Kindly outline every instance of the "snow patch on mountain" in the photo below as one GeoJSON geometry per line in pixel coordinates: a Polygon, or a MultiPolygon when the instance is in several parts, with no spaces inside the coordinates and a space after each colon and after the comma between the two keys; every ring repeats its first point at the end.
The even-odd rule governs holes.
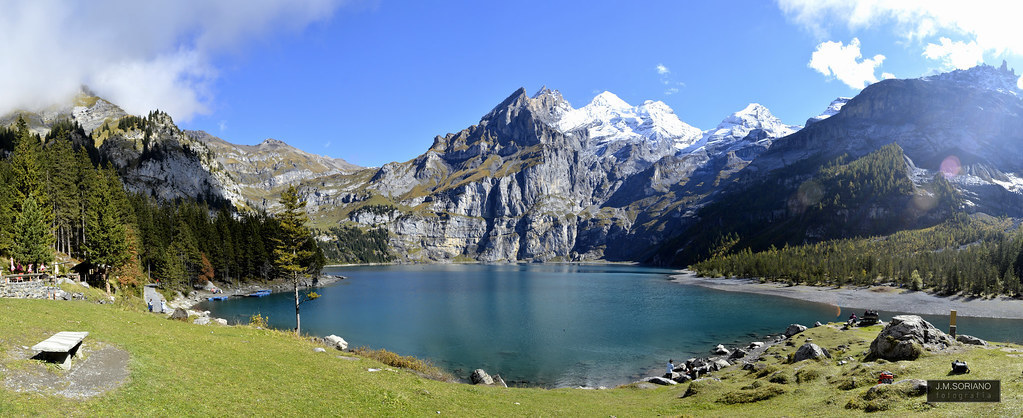
{"type": "Polygon", "coordinates": [[[725,141],[742,139],[755,129],[763,130],[769,138],[779,138],[797,132],[802,127],[795,125],[786,125],[780,119],[776,117],[765,107],[757,103],[751,103],[741,110],[725,118],[715,129],[708,131],[708,142],[725,141]]]}
{"type": "Polygon", "coordinates": [[[824,120],[839,113],[842,107],[849,102],[852,98],[844,97],[840,97],[832,101],[826,109],[819,115],[808,119],[805,124],[807,126],[824,120]]]}
{"type": "Polygon", "coordinates": [[[1000,68],[984,64],[964,70],[957,70],[921,78],[926,81],[950,81],[957,84],[964,84],[969,86],[1013,95],[1020,98],[1023,93],[1018,86],[1020,77],[1015,74],[1015,70],[1007,68],[1007,64],[1004,60],[1000,68]]]}
{"type": "Polygon", "coordinates": [[[596,146],[600,146],[615,141],[629,141],[648,140],[657,142],[670,141],[675,149],[681,149],[690,145],[700,138],[702,134],[700,130],[681,121],[671,108],[661,101],[647,101],[638,106],[632,106],[611,92],[606,91],[596,96],[589,104],[581,108],[566,111],[556,123],[556,128],[565,133],[585,129],[596,146]]]}
{"type": "Polygon", "coordinates": [[[748,137],[752,141],[764,147],[769,146],[774,139],[780,138],[796,132],[803,127],[796,125],[786,125],[765,107],[757,103],[751,103],[743,109],[725,118],[716,128],[705,131],[699,140],[687,148],[681,150],[678,155],[688,154],[705,148],[712,153],[718,153],[732,151],[745,147],[742,140],[748,137]]]}

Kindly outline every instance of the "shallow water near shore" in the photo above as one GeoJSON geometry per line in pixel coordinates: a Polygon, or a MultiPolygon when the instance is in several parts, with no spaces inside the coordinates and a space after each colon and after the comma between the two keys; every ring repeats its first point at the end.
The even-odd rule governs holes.
{"type": "MultiPolygon", "coordinates": [[[[502,376],[509,384],[546,387],[613,386],[660,373],[666,360],[708,355],[715,344],[745,344],[783,331],[789,324],[837,321],[852,310],[775,296],[729,292],[669,282],[673,270],[611,264],[446,264],[438,265],[394,265],[326,268],[323,273],[345,275],[348,279],[316,291],[323,297],[302,305],[302,332],[321,336],[336,334],[346,339],[352,347],[366,346],[424,358],[464,379],[477,367],[502,376]]],[[[197,307],[235,323],[246,322],[255,312],[269,316],[271,326],[282,329],[294,329],[294,302],[292,293],[281,293],[259,298],[242,298],[204,303],[197,307]]],[[[1023,320],[959,318],[959,332],[997,341],[1023,342],[1023,320]]],[[[947,330],[948,316],[923,316],[938,327],[947,330]]],[[[896,313],[880,312],[885,321],[896,313]]]]}

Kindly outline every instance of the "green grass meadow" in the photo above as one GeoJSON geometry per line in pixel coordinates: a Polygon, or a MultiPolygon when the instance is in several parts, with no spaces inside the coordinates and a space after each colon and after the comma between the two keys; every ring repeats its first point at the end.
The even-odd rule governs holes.
{"type": "MultiPolygon", "coordinates": [[[[88,356],[89,344],[110,344],[130,353],[129,380],[117,390],[86,400],[68,399],[55,394],[18,392],[0,385],[0,416],[438,416],[529,416],[850,416],[876,411],[883,415],[923,414],[941,416],[1023,416],[1023,346],[1009,345],[981,348],[963,347],[952,353],[928,355],[914,362],[862,362],[867,347],[881,327],[842,331],[832,327],[816,327],[794,337],[795,346],[775,345],[768,352],[759,370],[747,371],[736,365],[713,375],[719,379],[648,389],[632,386],[603,390],[480,387],[427,379],[419,373],[382,364],[376,360],[334,350],[314,353],[314,343],[286,332],[241,326],[195,325],[144,312],[129,304],[101,305],[88,302],[0,299],[0,380],[38,360],[14,358],[13,352],[38,342],[59,331],[90,331],[84,350],[88,356]],[[865,395],[883,369],[895,372],[896,380],[948,378],[949,362],[956,357],[968,361],[974,372],[965,378],[1002,380],[1001,403],[926,404],[925,397],[907,396],[894,388],[868,400],[865,395]],[[835,359],[787,364],[786,359],[808,338],[831,351],[835,359]],[[848,364],[838,365],[837,360],[854,357],[848,364]]],[[[48,373],[67,373],[55,367],[47,367],[48,373]]]]}

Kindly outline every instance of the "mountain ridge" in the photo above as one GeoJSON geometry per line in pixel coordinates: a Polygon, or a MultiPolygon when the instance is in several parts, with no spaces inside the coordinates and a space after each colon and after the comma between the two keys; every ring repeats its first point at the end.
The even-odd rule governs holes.
{"type": "MultiPolygon", "coordinates": [[[[886,80],[870,85],[853,98],[838,98],[803,126],[785,124],[762,105],[751,103],[724,118],[714,129],[700,130],[685,123],[664,102],[648,101],[635,107],[609,92],[600,93],[584,107],[573,108],[558,91],[544,87],[531,96],[520,87],[481,117],[479,122],[458,132],[435,137],[427,151],[412,160],[363,169],[338,159],[310,154],[270,138],[257,145],[235,145],[202,131],[180,131],[167,116],[134,117],[118,113],[116,107],[98,98],[81,100],[81,118],[88,121],[103,157],[116,164],[130,188],[167,198],[188,195],[215,195],[240,207],[273,209],[280,188],[296,184],[309,204],[310,220],[323,231],[338,225],[363,229],[384,228],[401,261],[436,261],[471,259],[486,261],[620,260],[668,262],[695,244],[703,252],[724,232],[714,211],[724,207],[740,208],[746,222],[766,225],[803,216],[791,204],[827,165],[842,166],[893,143],[898,148],[895,169],[912,179],[911,201],[919,203],[933,190],[936,175],[945,172],[951,185],[963,193],[964,209],[1023,217],[1023,151],[1015,144],[1023,127],[1023,107],[1018,88],[1008,84],[1015,74],[1006,68],[983,67],[912,80],[886,80]],[[730,207],[727,202],[743,202],[747,195],[767,203],[730,207]]],[[[919,222],[896,221],[904,210],[855,199],[831,218],[838,219],[867,216],[881,224],[908,227],[938,221],[948,209],[916,211],[919,222]]],[[[827,218],[804,219],[792,243],[827,239],[827,218]]],[[[54,116],[36,115],[40,128],[54,116]]]]}

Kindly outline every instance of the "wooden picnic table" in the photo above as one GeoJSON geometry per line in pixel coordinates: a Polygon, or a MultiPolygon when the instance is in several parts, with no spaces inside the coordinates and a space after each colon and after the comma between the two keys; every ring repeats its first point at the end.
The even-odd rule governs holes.
{"type": "Polygon", "coordinates": [[[59,366],[65,369],[69,369],[72,358],[79,354],[79,350],[85,337],[88,336],[89,332],[71,332],[66,331],[57,333],[45,340],[33,346],[32,350],[41,351],[40,355],[48,358],[59,364],[59,366]]]}

